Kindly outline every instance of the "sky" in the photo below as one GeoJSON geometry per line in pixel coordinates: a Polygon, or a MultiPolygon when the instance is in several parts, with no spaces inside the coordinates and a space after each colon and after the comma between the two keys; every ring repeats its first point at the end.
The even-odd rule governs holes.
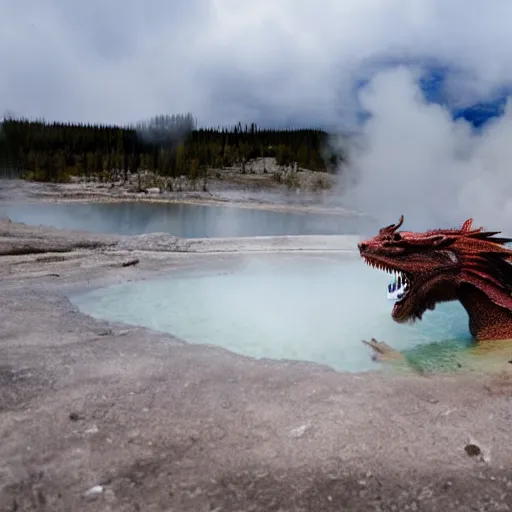
{"type": "Polygon", "coordinates": [[[466,219],[473,218],[475,227],[504,231],[507,236],[512,237],[512,106],[507,101],[503,106],[503,115],[489,120],[478,128],[463,118],[455,119],[449,108],[426,99],[415,75],[407,66],[380,71],[361,91],[359,97],[362,106],[369,114],[357,137],[357,143],[350,146],[350,164],[340,170],[340,186],[333,192],[343,199],[344,204],[370,215],[382,226],[397,222],[400,215],[406,216],[403,229],[417,231],[460,226],[466,219]]]}
{"type": "Polygon", "coordinates": [[[54,120],[127,124],[158,114],[191,112],[204,127],[249,122],[267,126],[289,126],[354,127],[361,119],[361,87],[383,70],[405,65],[421,79],[427,95],[461,115],[475,109],[480,112],[505,106],[503,98],[512,82],[510,22],[512,11],[511,0],[341,0],[44,0],[0,0],[0,113],[54,120]]]}

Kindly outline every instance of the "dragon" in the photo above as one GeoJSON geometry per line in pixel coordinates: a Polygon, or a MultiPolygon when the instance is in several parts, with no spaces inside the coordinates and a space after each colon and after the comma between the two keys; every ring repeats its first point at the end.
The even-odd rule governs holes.
{"type": "MultiPolygon", "coordinates": [[[[506,246],[512,239],[497,236],[501,231],[484,231],[483,227],[473,229],[473,220],[468,218],[459,229],[440,229],[423,232],[399,231],[405,218],[401,216],[398,223],[381,228],[376,236],[358,244],[359,254],[368,265],[392,274],[394,278],[388,289],[388,296],[396,300],[391,315],[395,322],[402,323],[420,320],[426,310],[434,310],[437,303],[459,300],[469,317],[469,331],[477,344],[512,339],[512,250],[506,246]]],[[[375,351],[374,359],[398,359],[403,356],[385,343],[373,338],[369,341],[362,340],[375,351]]]]}

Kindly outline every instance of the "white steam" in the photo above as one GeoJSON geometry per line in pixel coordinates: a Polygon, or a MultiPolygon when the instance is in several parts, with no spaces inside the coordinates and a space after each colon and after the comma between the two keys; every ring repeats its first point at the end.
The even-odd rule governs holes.
{"type": "Polygon", "coordinates": [[[415,72],[404,67],[379,73],[361,93],[360,100],[363,107],[371,116],[363,127],[362,144],[353,149],[350,167],[342,172],[356,182],[343,190],[344,202],[371,215],[382,225],[397,221],[402,213],[405,217],[404,229],[421,230],[430,228],[459,226],[467,217],[473,217],[475,224],[512,234],[512,113],[508,104],[503,116],[489,123],[479,134],[464,120],[453,121],[449,110],[439,105],[427,103],[422,95],[415,72]]]}

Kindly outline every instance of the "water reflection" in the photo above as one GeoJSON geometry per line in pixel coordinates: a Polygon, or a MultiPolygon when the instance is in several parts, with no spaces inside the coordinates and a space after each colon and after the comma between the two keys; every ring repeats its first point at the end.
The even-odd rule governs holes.
{"type": "Polygon", "coordinates": [[[0,217],[8,215],[13,221],[50,226],[65,229],[82,230],[100,233],[134,235],[152,232],[165,232],[184,238],[257,236],[329,234],[352,234],[375,229],[370,220],[364,217],[255,210],[244,208],[209,206],[185,204],[113,203],[22,203],[0,204],[0,217]]]}

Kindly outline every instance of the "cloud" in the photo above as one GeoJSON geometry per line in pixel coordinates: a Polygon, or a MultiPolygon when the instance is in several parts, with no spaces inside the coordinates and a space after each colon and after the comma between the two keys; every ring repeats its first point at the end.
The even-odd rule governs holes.
{"type": "Polygon", "coordinates": [[[119,123],[131,122],[159,113],[193,112],[201,124],[213,125],[247,121],[273,125],[294,124],[351,125],[357,118],[356,81],[372,75],[376,63],[390,59],[436,59],[452,70],[446,81],[444,94],[448,100],[459,106],[490,96],[501,86],[512,81],[509,58],[512,48],[508,24],[512,14],[512,5],[509,1],[445,0],[316,0],[146,0],[86,0],[18,0],[0,4],[0,60],[2,67],[0,86],[0,109],[22,115],[64,120],[119,123]]]}
{"type": "Polygon", "coordinates": [[[352,184],[341,192],[346,203],[371,215],[381,226],[396,222],[401,214],[405,214],[406,224],[403,229],[422,230],[431,228],[460,226],[466,218],[473,217],[476,224],[492,229],[502,229],[512,236],[512,182],[510,178],[510,163],[512,159],[512,107],[507,103],[503,116],[492,121],[477,132],[466,120],[453,121],[451,112],[445,107],[426,101],[419,87],[417,74],[405,67],[378,73],[360,93],[360,102],[370,116],[363,127],[359,145],[353,147],[351,167],[343,170],[343,175],[352,180],[352,184]]]}

